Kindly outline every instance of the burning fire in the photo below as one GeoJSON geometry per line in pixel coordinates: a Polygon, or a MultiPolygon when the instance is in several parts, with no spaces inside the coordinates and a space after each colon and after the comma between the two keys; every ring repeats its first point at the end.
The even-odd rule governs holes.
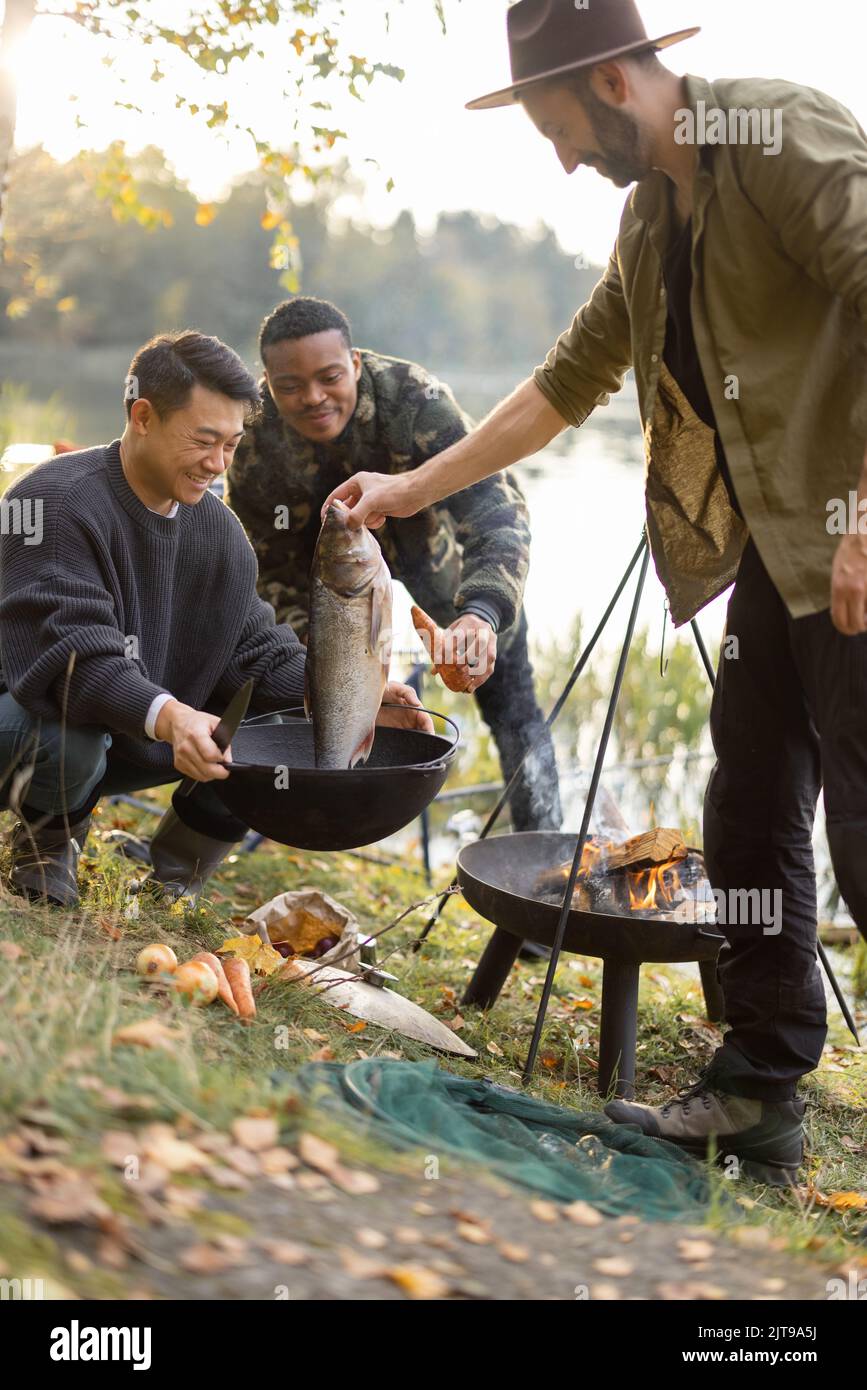
{"type": "MultiPolygon", "coordinates": [[[[674,858],[646,869],[628,870],[612,870],[606,866],[610,853],[618,848],[613,841],[601,841],[591,837],[584,845],[581,862],[576,878],[574,905],[588,907],[580,895],[591,880],[610,873],[627,891],[618,895],[622,904],[628,893],[628,911],[633,912],[666,912],[682,900],[684,890],[680,872],[684,859],[674,858]]],[[[558,884],[565,887],[572,865],[566,862],[545,876],[544,892],[556,891],[558,884]]]]}
{"type": "Polygon", "coordinates": [[[629,896],[629,906],[631,911],[643,911],[655,909],[666,909],[672,906],[681,890],[681,881],[677,867],[678,861],[672,860],[646,870],[627,873],[629,896]]]}

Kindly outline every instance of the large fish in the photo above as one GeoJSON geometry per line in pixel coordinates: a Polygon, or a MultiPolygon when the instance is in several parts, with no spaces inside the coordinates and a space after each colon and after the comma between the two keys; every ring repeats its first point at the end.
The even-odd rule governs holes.
{"type": "Polygon", "coordinates": [[[367,759],[374,741],[375,722],[389,673],[392,619],[392,581],[378,544],[367,528],[350,529],[347,522],[347,508],[337,500],[331,504],[319,534],[311,571],[310,621],[308,642],[306,707],[313,720],[315,756],[317,768],[349,768],[367,759]]]}

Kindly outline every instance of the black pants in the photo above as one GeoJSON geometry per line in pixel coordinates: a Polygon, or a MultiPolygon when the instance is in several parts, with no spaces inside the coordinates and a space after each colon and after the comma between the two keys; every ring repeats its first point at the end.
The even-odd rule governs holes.
{"type": "Polygon", "coordinates": [[[475,698],[497,746],[504,780],[509,781],[524,754],[542,733],[539,745],[528,758],[518,778],[510,800],[512,826],[516,831],[560,829],[561,821],[558,775],[551,733],[544,730],[544,716],[537,702],[527,640],[527,621],[522,609],[509,643],[498,654],[494,673],[476,693],[475,698]]]}
{"type": "Polygon", "coordinates": [[[867,929],[867,635],[848,637],[835,630],[828,611],[792,620],[750,540],[746,548],[728,609],[726,633],[711,713],[711,729],[717,760],[705,797],[705,852],[711,884],[730,898],[740,890],[759,890],[780,903],[779,932],[764,922],[730,921],[721,928],[728,939],[718,958],[728,1031],[711,1064],[711,1078],[722,1090],[759,1099],[791,1099],[798,1079],[818,1065],[826,1035],[825,995],[816,955],[817,894],[811,839],[818,796],[823,783],[830,850],[840,890],[862,933],[867,929]]]}

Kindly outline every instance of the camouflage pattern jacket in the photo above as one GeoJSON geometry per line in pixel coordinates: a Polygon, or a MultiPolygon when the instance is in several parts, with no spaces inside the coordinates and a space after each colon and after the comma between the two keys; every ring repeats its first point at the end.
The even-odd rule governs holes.
{"type": "MultiPolygon", "coordinates": [[[[276,609],[277,622],[288,622],[301,638],[308,630],[310,568],[319,531],[321,506],[331,489],[359,470],[398,473],[414,468],[462,438],[473,427],[449,388],[416,364],[363,350],[356,411],[341,435],[324,445],[308,441],[282,421],[263,379],[263,416],[242,441],[228,475],[228,500],[249,535],[259,561],[259,594],[276,609]]],[[[517,483],[505,472],[484,480],[411,518],[391,518],[375,533],[392,576],[403,582],[414,600],[443,626],[468,610],[492,617],[506,647],[521,604],[529,563],[530,532],[527,508],[517,483]]]]}

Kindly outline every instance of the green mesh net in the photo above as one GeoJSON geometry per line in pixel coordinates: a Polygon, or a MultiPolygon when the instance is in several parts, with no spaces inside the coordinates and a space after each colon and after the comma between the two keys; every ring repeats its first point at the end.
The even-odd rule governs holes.
{"type": "Polygon", "coordinates": [[[514,1089],[451,1074],[434,1063],[368,1059],[347,1064],[309,1063],[292,1076],[280,1071],[272,1078],[278,1082],[291,1081],[304,1097],[356,1129],[360,1125],[386,1146],[450,1157],[563,1203],[583,1199],[607,1215],[635,1214],[652,1221],[699,1221],[709,1205],[710,1189],[705,1168],[671,1143],[643,1135],[635,1127],[615,1124],[598,1112],[580,1112],[542,1102],[514,1089]]]}

